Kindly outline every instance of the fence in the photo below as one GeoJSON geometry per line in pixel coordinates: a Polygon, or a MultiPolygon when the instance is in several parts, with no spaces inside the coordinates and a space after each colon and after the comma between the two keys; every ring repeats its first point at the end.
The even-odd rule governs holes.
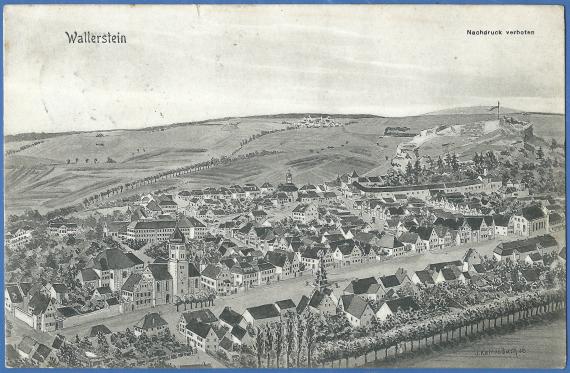
{"type": "Polygon", "coordinates": [[[480,335],[507,325],[511,325],[523,320],[531,319],[539,315],[550,314],[556,313],[566,308],[565,301],[550,303],[544,306],[538,306],[525,310],[515,311],[505,316],[499,316],[493,319],[486,319],[471,323],[454,329],[444,330],[432,335],[427,335],[411,340],[401,342],[387,348],[382,348],[375,350],[369,351],[363,354],[355,356],[346,356],[328,361],[322,362],[317,366],[336,368],[349,368],[360,367],[374,361],[378,361],[380,357],[384,361],[396,357],[400,354],[408,352],[416,352],[427,348],[434,345],[440,345],[455,341],[460,342],[464,337],[480,335]]]}

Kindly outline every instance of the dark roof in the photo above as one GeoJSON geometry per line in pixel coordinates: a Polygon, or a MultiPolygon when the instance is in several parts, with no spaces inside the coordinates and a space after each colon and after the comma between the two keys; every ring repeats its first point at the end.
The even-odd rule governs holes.
{"type": "Polygon", "coordinates": [[[184,244],[186,241],[184,234],[181,231],[178,226],[176,226],[174,232],[170,235],[169,240],[169,242],[180,244],[184,244]]]}
{"type": "Polygon", "coordinates": [[[154,279],[158,281],[165,280],[170,280],[173,278],[172,277],[168,270],[168,265],[166,264],[150,263],[147,267],[151,272],[154,279]]]}
{"type": "Polygon", "coordinates": [[[419,309],[419,307],[413,298],[414,297],[408,296],[410,297],[404,297],[390,300],[386,301],[386,304],[394,314],[401,310],[407,311],[408,310],[415,310],[419,309]]]}
{"type": "Polygon", "coordinates": [[[100,287],[99,287],[95,290],[100,294],[112,294],[112,291],[108,285],[100,287]]]}
{"type": "Polygon", "coordinates": [[[351,294],[349,295],[345,295],[341,296],[342,303],[344,311],[357,318],[360,319],[365,311],[368,304],[364,299],[355,295],[351,294]]]}
{"type": "Polygon", "coordinates": [[[354,294],[364,294],[368,293],[370,286],[374,284],[378,284],[378,281],[373,277],[367,277],[369,278],[365,278],[351,281],[349,285],[346,287],[344,291],[347,292],[354,294]]]}
{"type": "Polygon", "coordinates": [[[29,355],[38,343],[36,340],[29,336],[24,336],[23,338],[18,345],[18,350],[19,350],[29,355]]]}
{"type": "Polygon", "coordinates": [[[66,286],[64,284],[60,283],[55,283],[53,284],[52,285],[53,290],[54,289],[57,294],[64,294],[68,292],[68,290],[66,286]]]}
{"type": "Polygon", "coordinates": [[[242,316],[238,313],[230,308],[226,306],[221,313],[219,317],[220,320],[223,321],[228,324],[233,326],[238,324],[242,319],[242,316]]]}
{"type": "Polygon", "coordinates": [[[422,284],[434,284],[434,281],[429,271],[425,270],[420,270],[422,271],[416,271],[415,273],[418,278],[422,284]]]}
{"type": "Polygon", "coordinates": [[[535,282],[539,280],[539,277],[537,272],[533,269],[524,269],[520,271],[523,277],[524,277],[527,282],[535,282]]]}
{"type": "Polygon", "coordinates": [[[493,215],[493,218],[495,226],[507,227],[510,219],[510,216],[504,215],[493,215]]]}
{"type": "Polygon", "coordinates": [[[435,272],[439,272],[442,269],[446,267],[451,266],[459,267],[463,265],[463,264],[460,260],[456,260],[454,261],[442,262],[429,264],[429,266],[425,268],[435,272]]]}
{"type": "Polygon", "coordinates": [[[233,343],[228,337],[224,337],[220,342],[219,345],[221,348],[229,352],[232,352],[233,350],[233,343]]]}
{"type": "Polygon", "coordinates": [[[33,356],[32,359],[38,361],[38,362],[42,362],[48,357],[52,350],[47,346],[43,344],[40,343],[37,348],[36,351],[33,356]]]}
{"type": "Polygon", "coordinates": [[[205,323],[193,321],[192,321],[186,325],[186,329],[203,338],[207,338],[207,337],[209,333],[212,328],[211,325],[205,323]]]}
{"type": "Polygon", "coordinates": [[[98,274],[91,268],[81,269],[81,276],[84,282],[85,281],[94,281],[99,279],[100,278],[98,274]]]}
{"type": "Polygon", "coordinates": [[[213,313],[210,309],[206,308],[207,309],[200,309],[200,310],[184,312],[182,315],[187,323],[192,322],[199,322],[209,324],[214,323],[218,321],[218,319],[213,313]]]}
{"type": "Polygon", "coordinates": [[[95,337],[99,335],[100,334],[107,335],[112,333],[105,325],[101,324],[91,327],[89,334],[89,337],[95,337]]]}
{"type": "Polygon", "coordinates": [[[543,211],[538,205],[534,205],[532,206],[526,207],[522,209],[522,213],[521,213],[524,218],[530,221],[542,218],[545,216],[543,211]]]}
{"type": "Polygon", "coordinates": [[[303,295],[300,300],[297,306],[296,310],[298,314],[302,313],[308,305],[309,303],[309,299],[307,296],[303,295]]]}
{"type": "Polygon", "coordinates": [[[160,327],[169,324],[159,315],[161,314],[154,312],[156,313],[150,313],[145,315],[136,325],[136,327],[141,328],[139,329],[147,330],[160,327]]]}
{"type": "Polygon", "coordinates": [[[23,301],[23,297],[18,286],[16,285],[7,285],[6,287],[6,291],[8,292],[10,300],[13,303],[22,303],[23,301]]]}
{"type": "Polygon", "coordinates": [[[59,349],[63,344],[65,341],[65,337],[60,334],[57,334],[55,337],[51,347],[55,349],[59,349]]]}
{"type": "Polygon", "coordinates": [[[126,280],[121,289],[124,290],[132,292],[134,291],[134,286],[138,284],[142,278],[142,275],[137,273],[132,273],[127,280],[126,280]]]}
{"type": "Polygon", "coordinates": [[[385,288],[389,288],[393,287],[398,286],[401,284],[396,275],[387,275],[389,276],[384,276],[380,277],[380,281],[384,287],[385,288]]]}
{"type": "Polygon", "coordinates": [[[447,267],[442,269],[441,268],[441,273],[446,281],[456,280],[457,278],[454,271],[451,268],[447,267]]]}
{"type": "Polygon", "coordinates": [[[256,320],[260,320],[268,318],[278,317],[281,315],[277,309],[274,304],[266,304],[260,306],[247,308],[247,310],[252,317],[256,320]]]}
{"type": "Polygon", "coordinates": [[[188,266],[188,277],[192,278],[193,277],[199,277],[200,275],[200,273],[198,269],[194,263],[190,262],[188,266]]]}
{"type": "Polygon", "coordinates": [[[135,265],[142,265],[145,263],[133,253],[132,252],[128,252],[125,254],[134,264],[135,265]]]}
{"type": "Polygon", "coordinates": [[[239,325],[234,325],[231,331],[231,334],[240,340],[246,335],[247,331],[239,325]]]}
{"type": "Polygon", "coordinates": [[[51,301],[50,297],[45,295],[40,292],[38,292],[32,296],[28,304],[28,308],[33,308],[33,312],[31,312],[35,315],[38,315],[44,313],[51,301]]]}
{"type": "Polygon", "coordinates": [[[100,270],[119,269],[131,268],[136,264],[126,255],[121,250],[112,248],[114,249],[107,249],[97,255],[93,262],[93,267],[100,270]]]}
{"type": "Polygon", "coordinates": [[[274,303],[280,308],[278,309],[282,310],[291,309],[296,307],[295,303],[290,299],[285,299],[287,300],[281,300],[274,303]]]}

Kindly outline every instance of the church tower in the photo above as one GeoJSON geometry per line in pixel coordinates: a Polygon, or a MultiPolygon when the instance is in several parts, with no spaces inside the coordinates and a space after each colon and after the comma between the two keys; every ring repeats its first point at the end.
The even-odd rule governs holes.
{"type": "Polygon", "coordinates": [[[184,235],[177,226],[172,234],[169,238],[168,243],[169,256],[168,263],[168,270],[173,279],[173,295],[181,297],[187,294],[188,284],[188,270],[189,264],[187,256],[185,235],[184,235]]]}
{"type": "Polygon", "coordinates": [[[293,183],[292,179],[292,175],[289,169],[286,174],[286,182],[287,184],[291,184],[293,183]]]}

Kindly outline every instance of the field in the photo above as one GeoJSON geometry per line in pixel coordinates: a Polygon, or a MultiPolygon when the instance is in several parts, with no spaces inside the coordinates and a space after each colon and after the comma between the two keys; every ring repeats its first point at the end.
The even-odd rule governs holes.
{"type": "MultiPolygon", "coordinates": [[[[183,188],[251,182],[260,183],[267,181],[275,184],[283,181],[286,170],[291,170],[296,183],[319,183],[355,169],[359,174],[379,175],[386,171],[398,144],[410,138],[383,137],[386,127],[407,127],[413,132],[442,125],[463,124],[494,119],[494,114],[475,113],[456,115],[429,115],[395,118],[358,115],[331,116],[346,126],[327,128],[308,128],[275,132],[250,141],[242,147],[242,142],[263,131],[284,129],[287,124],[301,118],[304,114],[234,118],[135,130],[74,133],[42,139],[43,143],[5,157],[5,208],[8,213],[17,213],[29,208],[37,209],[41,212],[78,203],[87,196],[116,185],[153,175],[166,170],[223,156],[238,155],[264,150],[279,151],[277,155],[263,156],[235,162],[230,165],[202,171],[146,188],[151,189],[182,183],[183,188]]],[[[525,116],[520,115],[520,119],[533,121],[536,135],[562,140],[564,134],[564,117],[559,115],[530,114],[525,116]]],[[[441,152],[442,144],[430,143],[424,148],[425,154],[441,152]]],[[[34,141],[7,142],[6,149],[14,149],[34,141]]],[[[499,141],[491,138],[490,143],[499,141]]]]}

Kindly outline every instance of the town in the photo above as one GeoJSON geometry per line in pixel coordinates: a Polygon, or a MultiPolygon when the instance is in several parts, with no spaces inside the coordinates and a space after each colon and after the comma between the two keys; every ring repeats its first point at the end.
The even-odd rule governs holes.
{"type": "MultiPolygon", "coordinates": [[[[393,169],[383,175],[360,175],[353,169],[331,180],[299,184],[291,170],[285,171],[280,182],[185,189],[184,184],[170,190],[137,194],[125,203],[89,202],[84,213],[52,215],[31,211],[8,218],[6,236],[5,303],[8,365],[16,367],[195,367],[358,367],[380,359],[386,363],[419,349],[435,348],[558,313],[565,308],[565,196],[543,192],[518,177],[507,177],[509,161],[503,162],[499,153],[475,154],[472,160],[458,161],[455,154],[442,154],[438,162],[419,157],[416,151],[399,150],[395,158],[410,159],[404,168],[392,160],[393,169]],[[426,172],[431,168],[452,176],[427,180],[426,172]]],[[[549,168],[556,167],[541,148],[535,162],[549,168]]]]}

